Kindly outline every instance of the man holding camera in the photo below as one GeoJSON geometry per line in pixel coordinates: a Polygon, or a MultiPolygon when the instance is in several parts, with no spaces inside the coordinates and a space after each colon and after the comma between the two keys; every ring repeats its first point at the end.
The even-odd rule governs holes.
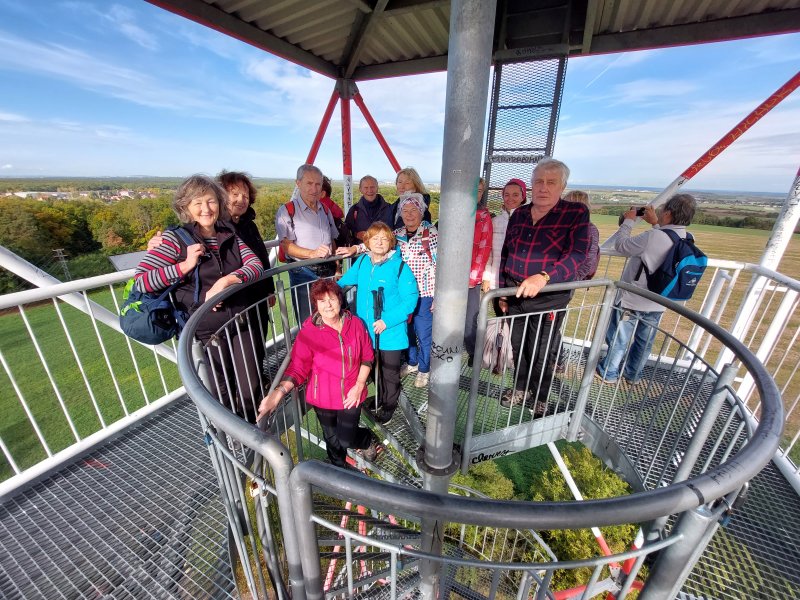
{"type": "MultiPolygon", "coordinates": [[[[670,237],[661,230],[671,229],[681,238],[686,238],[686,227],[691,224],[696,208],[696,200],[690,194],[678,194],[669,199],[658,211],[650,205],[639,209],[632,207],[623,214],[624,219],[615,239],[615,250],[629,258],[620,280],[647,290],[647,282],[645,270],[641,268],[643,263],[651,273],[662,264],[673,243],[670,237]],[[653,228],[637,236],[630,236],[638,214],[653,228]]],[[[614,383],[619,379],[621,367],[622,374],[629,385],[638,383],[653,344],[659,323],[665,309],[662,305],[630,292],[619,289],[606,335],[607,353],[597,366],[597,373],[605,382],[614,383]]]]}

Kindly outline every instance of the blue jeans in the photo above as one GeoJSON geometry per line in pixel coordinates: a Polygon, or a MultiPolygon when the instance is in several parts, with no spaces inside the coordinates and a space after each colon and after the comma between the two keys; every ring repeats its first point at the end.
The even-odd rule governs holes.
{"type": "Polygon", "coordinates": [[[313,311],[310,306],[309,299],[309,287],[310,283],[318,279],[317,274],[307,267],[303,267],[289,271],[289,279],[292,290],[291,295],[295,309],[295,314],[300,326],[310,316],[313,311]]]}
{"type": "Polygon", "coordinates": [[[426,373],[430,372],[430,358],[432,338],[432,328],[433,316],[431,311],[431,307],[433,303],[433,297],[421,297],[418,301],[417,306],[412,316],[412,322],[409,328],[409,348],[408,353],[409,357],[408,364],[413,366],[417,364],[419,372],[426,373]]]}
{"type": "Polygon", "coordinates": [[[614,381],[619,378],[621,364],[624,360],[623,376],[632,383],[639,380],[651,350],[663,311],[638,311],[623,309],[617,306],[612,311],[610,322],[606,335],[606,342],[608,346],[608,351],[604,359],[598,363],[597,372],[608,381],[614,381]]]}

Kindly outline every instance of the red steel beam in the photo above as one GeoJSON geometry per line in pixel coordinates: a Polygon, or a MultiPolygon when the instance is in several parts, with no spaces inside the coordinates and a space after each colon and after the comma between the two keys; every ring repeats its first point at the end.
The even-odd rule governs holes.
{"type": "Polygon", "coordinates": [[[313,164],[317,156],[321,143],[330,121],[336,103],[339,98],[339,93],[335,87],[322,118],[318,131],[314,140],[306,161],[306,164],[313,164]]]}
{"type": "Polygon", "coordinates": [[[361,111],[370,128],[387,157],[392,167],[398,172],[402,169],[375,121],[366,106],[360,92],[356,92],[353,96],[353,99],[361,111]]]}

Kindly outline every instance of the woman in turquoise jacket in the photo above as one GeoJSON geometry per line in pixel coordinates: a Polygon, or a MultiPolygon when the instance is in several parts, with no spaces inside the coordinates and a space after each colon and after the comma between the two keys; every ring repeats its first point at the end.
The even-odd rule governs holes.
{"type": "Polygon", "coordinates": [[[363,240],[369,252],[355,260],[352,266],[338,282],[340,286],[357,286],[355,313],[365,321],[375,348],[380,354],[379,367],[377,371],[379,407],[375,414],[376,420],[383,424],[388,423],[396,409],[400,391],[400,371],[403,353],[408,347],[407,318],[414,310],[418,300],[418,287],[411,269],[403,262],[399,251],[395,250],[396,239],[389,227],[381,222],[376,222],[367,229],[363,240]],[[376,299],[379,305],[376,309],[376,299]]]}

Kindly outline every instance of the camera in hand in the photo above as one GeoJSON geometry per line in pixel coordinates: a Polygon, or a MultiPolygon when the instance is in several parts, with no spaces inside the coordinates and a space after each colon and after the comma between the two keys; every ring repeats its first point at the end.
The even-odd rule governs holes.
{"type": "MultiPolygon", "coordinates": [[[[646,207],[645,206],[641,206],[636,208],[636,215],[640,217],[644,216],[646,207]]],[[[625,219],[624,214],[619,217],[618,221],[618,225],[621,226],[625,219]]]]}

